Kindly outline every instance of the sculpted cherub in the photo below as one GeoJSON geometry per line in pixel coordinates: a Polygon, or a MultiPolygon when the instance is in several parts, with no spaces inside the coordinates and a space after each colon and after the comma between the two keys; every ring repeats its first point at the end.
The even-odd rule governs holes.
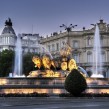
{"type": "Polygon", "coordinates": [[[68,63],[68,68],[70,72],[72,69],[77,69],[78,68],[76,64],[76,61],[74,59],[70,59],[68,63]]]}
{"type": "Polygon", "coordinates": [[[67,62],[62,62],[61,65],[61,69],[63,70],[67,70],[67,62]]]}
{"type": "Polygon", "coordinates": [[[49,56],[48,55],[44,55],[42,58],[42,62],[45,69],[50,69],[51,65],[51,60],[49,56]]]}

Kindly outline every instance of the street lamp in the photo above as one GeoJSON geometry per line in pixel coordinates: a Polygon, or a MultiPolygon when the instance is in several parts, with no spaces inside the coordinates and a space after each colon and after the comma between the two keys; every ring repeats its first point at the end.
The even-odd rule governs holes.
{"type": "Polygon", "coordinates": [[[70,32],[72,28],[76,27],[78,25],[74,25],[70,24],[68,27],[64,24],[63,24],[59,27],[64,27],[65,29],[66,31],[67,29],[68,34],[70,32]]]}
{"type": "Polygon", "coordinates": [[[68,33],[68,35],[67,44],[66,42],[64,46],[66,46],[63,48],[67,50],[63,50],[66,54],[67,52],[67,56],[68,54],[71,58],[72,54],[72,52],[71,54],[72,50],[70,46],[69,31],[70,33],[73,27],[74,28],[78,25],[74,25],[70,24],[71,25],[67,26],[64,24],[63,24],[59,27],[63,27],[68,33]]]}
{"type": "Polygon", "coordinates": [[[64,28],[68,33],[68,39],[67,43],[69,44],[69,32],[71,32],[72,28],[74,28],[78,25],[74,25],[70,24],[71,25],[67,26],[64,24],[63,24],[59,27],[64,27],[64,28]]]}

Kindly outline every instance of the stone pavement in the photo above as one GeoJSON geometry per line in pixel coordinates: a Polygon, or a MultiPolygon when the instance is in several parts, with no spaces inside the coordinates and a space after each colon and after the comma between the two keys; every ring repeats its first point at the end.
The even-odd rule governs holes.
{"type": "Polygon", "coordinates": [[[5,97],[0,97],[0,109],[109,109],[109,98],[66,98],[62,97],[64,98],[56,97],[44,97],[46,98],[42,97],[43,98],[35,97],[11,97],[7,98],[9,97],[3,98],[5,97]]]}

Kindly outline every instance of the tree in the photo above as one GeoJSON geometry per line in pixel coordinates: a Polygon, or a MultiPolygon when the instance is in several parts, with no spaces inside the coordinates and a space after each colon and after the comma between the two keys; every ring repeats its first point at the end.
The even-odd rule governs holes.
{"type": "Polygon", "coordinates": [[[34,70],[35,69],[34,64],[32,61],[32,57],[35,55],[38,55],[33,53],[27,53],[29,54],[24,54],[23,57],[23,74],[27,76],[28,74],[29,76],[29,72],[34,70]]]}
{"type": "Polygon", "coordinates": [[[11,66],[14,66],[14,51],[10,50],[2,50],[4,51],[0,52],[0,77],[4,77],[9,76],[9,73],[13,71],[13,67],[11,66]]]}
{"type": "Polygon", "coordinates": [[[85,79],[81,73],[76,69],[73,69],[66,78],[65,83],[65,88],[67,91],[75,96],[79,96],[84,90],[85,92],[86,87],[87,89],[87,84],[85,79]]]}

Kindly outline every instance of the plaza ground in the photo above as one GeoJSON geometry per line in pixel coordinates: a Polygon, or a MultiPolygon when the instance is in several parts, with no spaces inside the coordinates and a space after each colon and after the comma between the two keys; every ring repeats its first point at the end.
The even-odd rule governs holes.
{"type": "Polygon", "coordinates": [[[56,97],[44,97],[46,98],[42,97],[43,98],[35,97],[0,97],[0,109],[109,109],[109,98],[98,98],[100,97],[96,98],[72,98],[56,97]]]}

